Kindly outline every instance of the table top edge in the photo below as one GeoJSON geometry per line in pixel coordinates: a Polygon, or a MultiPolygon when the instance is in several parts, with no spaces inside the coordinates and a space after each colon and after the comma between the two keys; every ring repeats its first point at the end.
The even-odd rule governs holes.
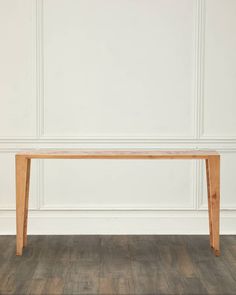
{"type": "Polygon", "coordinates": [[[125,157],[129,158],[138,157],[142,158],[143,157],[199,157],[218,156],[220,155],[218,151],[210,149],[187,149],[183,150],[177,149],[174,150],[168,149],[122,149],[65,149],[30,149],[26,150],[22,150],[16,153],[16,156],[20,156],[32,158],[49,158],[47,157],[56,158],[61,157],[68,158],[72,157],[87,158],[92,157],[90,158],[109,157],[120,158],[125,157]]]}

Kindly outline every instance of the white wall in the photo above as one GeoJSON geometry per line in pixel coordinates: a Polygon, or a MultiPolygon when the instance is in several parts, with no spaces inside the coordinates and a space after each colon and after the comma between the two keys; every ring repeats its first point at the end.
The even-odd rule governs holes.
{"type": "MultiPolygon", "coordinates": [[[[15,204],[14,153],[19,149],[44,147],[117,148],[210,148],[219,150],[222,155],[222,194],[221,233],[236,233],[236,98],[236,0],[230,0],[25,0],[0,0],[0,101],[0,233],[15,233],[15,204]]],[[[82,160],[74,161],[56,160],[38,161],[32,162],[29,233],[208,233],[205,176],[204,163],[192,161],[128,161],[82,160]]]]}

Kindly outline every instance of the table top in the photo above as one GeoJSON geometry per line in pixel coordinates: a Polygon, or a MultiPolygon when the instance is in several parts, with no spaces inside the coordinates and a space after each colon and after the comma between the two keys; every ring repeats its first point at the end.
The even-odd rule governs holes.
{"type": "Polygon", "coordinates": [[[211,156],[219,156],[218,152],[214,150],[203,149],[183,150],[174,150],[152,149],[145,150],[143,149],[109,149],[111,150],[101,149],[29,149],[17,153],[16,156],[23,156],[27,158],[36,158],[67,159],[125,159],[205,159],[211,156]]]}

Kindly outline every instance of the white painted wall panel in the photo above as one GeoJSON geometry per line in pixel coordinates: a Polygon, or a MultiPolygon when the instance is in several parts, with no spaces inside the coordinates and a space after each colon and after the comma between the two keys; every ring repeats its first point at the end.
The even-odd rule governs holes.
{"type": "Polygon", "coordinates": [[[220,138],[230,137],[236,137],[236,117],[235,113],[236,109],[236,100],[235,96],[236,92],[236,19],[236,1],[232,0],[220,1],[222,0],[206,0],[206,7],[205,50],[205,82],[204,105],[204,117],[203,136],[212,136],[220,138]]]}
{"type": "MultiPolygon", "coordinates": [[[[0,233],[15,233],[15,187],[14,152],[18,149],[48,147],[111,148],[211,148],[219,150],[222,154],[221,177],[221,233],[235,233],[236,223],[236,188],[235,184],[236,150],[236,57],[236,1],[230,0],[68,0],[0,0],[0,33],[1,37],[0,56],[0,233]]],[[[61,234],[96,233],[162,233],[208,233],[205,169],[193,161],[79,161],[50,160],[39,162],[33,160],[32,167],[30,198],[29,233],[61,234]]]]}
{"type": "Polygon", "coordinates": [[[130,0],[126,1],[108,0],[95,1],[73,0],[51,0],[44,3],[44,62],[45,76],[44,131],[47,136],[147,136],[193,136],[193,106],[194,26],[194,1],[183,0],[177,1],[164,0],[154,1],[130,0]]]}
{"type": "Polygon", "coordinates": [[[166,208],[177,209],[194,209],[194,161],[165,161],[125,160],[121,161],[113,160],[79,160],[75,161],[61,160],[44,160],[44,195],[43,206],[47,208],[94,209],[130,209],[137,208],[162,209],[166,208]]]}
{"type": "Polygon", "coordinates": [[[35,77],[36,52],[35,43],[36,38],[35,15],[35,1],[27,0],[22,1],[18,0],[11,0],[9,1],[0,1],[0,34],[1,38],[0,55],[0,137],[19,137],[34,136],[36,132],[36,100],[35,77]]]}

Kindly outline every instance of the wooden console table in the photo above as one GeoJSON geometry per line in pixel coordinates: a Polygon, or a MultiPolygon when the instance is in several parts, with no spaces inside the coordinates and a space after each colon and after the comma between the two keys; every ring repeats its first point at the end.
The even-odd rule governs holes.
{"type": "Polygon", "coordinates": [[[147,159],[153,160],[162,159],[191,159],[201,159],[205,160],[206,164],[207,183],[208,193],[209,231],[210,229],[210,244],[216,256],[220,256],[219,239],[219,222],[220,200],[220,156],[216,151],[208,150],[179,150],[175,151],[161,150],[97,150],[57,150],[35,149],[22,152],[16,154],[16,221],[17,225],[16,248],[16,255],[22,255],[23,249],[27,243],[27,225],[30,172],[30,167],[31,159],[121,159],[147,159]]]}

